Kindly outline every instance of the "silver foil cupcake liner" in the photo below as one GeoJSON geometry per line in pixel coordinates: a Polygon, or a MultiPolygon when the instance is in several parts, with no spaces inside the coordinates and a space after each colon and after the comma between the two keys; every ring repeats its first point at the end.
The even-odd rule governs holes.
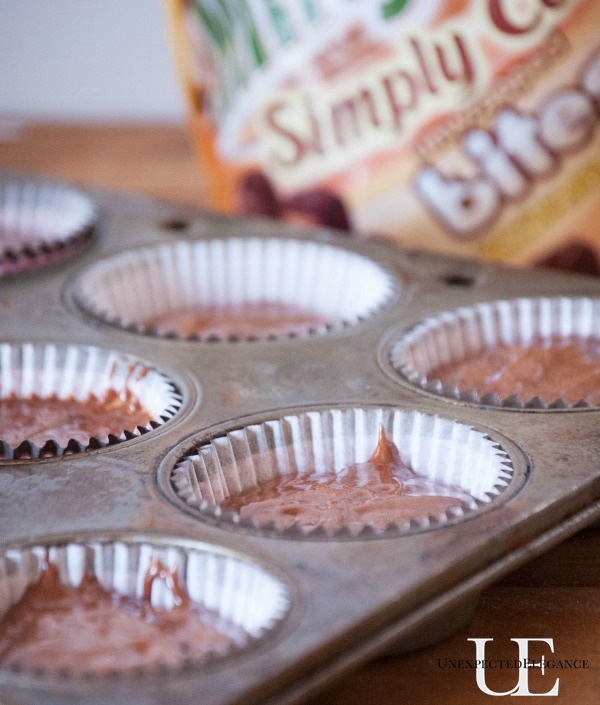
{"type": "Polygon", "coordinates": [[[237,428],[199,444],[175,463],[170,473],[171,491],[183,505],[205,520],[284,536],[318,538],[365,538],[438,528],[487,508],[499,499],[513,480],[513,465],[507,453],[485,434],[469,426],[445,418],[390,407],[311,410],[237,428]],[[398,520],[392,514],[381,522],[353,521],[332,529],[324,521],[317,525],[305,526],[298,524],[283,527],[276,521],[262,524],[254,519],[241,518],[239,512],[224,512],[220,506],[227,498],[255,488],[278,477],[311,472],[322,474],[336,472],[367,461],[376,449],[381,428],[398,450],[401,459],[419,478],[446,486],[448,495],[454,487],[469,495],[469,501],[439,513],[398,520]]]}
{"type": "Polygon", "coordinates": [[[597,406],[585,398],[567,401],[560,395],[544,395],[541,391],[524,399],[517,391],[501,397],[498,393],[484,391],[474,385],[467,388],[460,388],[455,384],[445,384],[435,377],[434,371],[442,366],[460,362],[488,351],[499,345],[529,347],[539,343],[550,346],[571,340],[582,342],[600,340],[600,300],[586,297],[562,297],[521,298],[478,303],[424,319],[402,334],[393,342],[390,351],[390,362],[398,374],[413,385],[434,394],[466,402],[503,408],[525,408],[535,410],[585,408],[597,406]]]}
{"type": "MultiPolygon", "coordinates": [[[[6,415],[0,435],[0,459],[7,460],[33,459],[66,455],[101,448],[138,437],[155,429],[173,416],[181,405],[181,396],[175,385],[164,374],[146,362],[128,354],[92,346],[24,342],[19,344],[6,343],[0,344],[0,407],[6,415]],[[85,404],[91,397],[100,408],[106,399],[106,409],[99,408],[105,419],[90,424],[89,433],[72,438],[57,438],[56,429],[53,425],[52,411],[43,411],[44,400],[85,404]],[[18,431],[10,431],[17,428],[16,414],[20,403],[33,406],[32,401],[40,402],[44,425],[51,437],[34,443],[33,435],[17,439],[18,431]],[[112,424],[110,400],[130,399],[141,407],[137,416],[145,421],[136,425],[133,420],[127,419],[131,425],[112,424]],[[16,404],[17,410],[11,414],[10,403],[16,404]]],[[[30,431],[35,420],[30,420],[25,424],[30,431]]]]}
{"type": "Polygon", "coordinates": [[[181,241],[127,251],[101,261],[86,270],[78,280],[74,297],[83,310],[112,325],[141,333],[201,340],[259,340],[324,333],[354,324],[370,316],[391,298],[395,287],[392,276],[370,259],[343,248],[314,241],[282,238],[233,238],[181,241]],[[286,332],[273,333],[266,329],[247,331],[182,333],[170,328],[158,330],[153,321],[159,318],[168,319],[185,310],[258,305],[264,302],[296,308],[314,316],[312,322],[277,326],[286,332]]]}
{"type": "MultiPolygon", "coordinates": [[[[24,666],[0,664],[0,681],[16,684],[22,679],[32,686],[32,678],[42,679],[39,686],[51,679],[61,682],[72,679],[142,677],[154,674],[165,675],[215,662],[246,649],[251,649],[283,621],[291,607],[291,594],[285,582],[262,565],[242,555],[208,544],[162,536],[126,533],[118,535],[95,535],[55,540],[45,539],[37,543],[8,547],[0,551],[0,625],[11,607],[20,603],[29,587],[37,583],[48,565],[55,567],[61,585],[77,589],[85,576],[97,580],[102,589],[111,594],[137,601],[149,601],[153,609],[169,611],[176,607],[173,588],[163,580],[153,580],[148,594],[148,576],[157,564],[168,570],[191,604],[207,611],[226,637],[227,644],[193,650],[166,663],[160,659],[160,648],[152,650],[152,657],[147,665],[130,669],[113,665],[109,668],[97,658],[95,663],[78,663],[70,668],[60,667],[36,668],[34,672],[24,666]]],[[[123,647],[116,642],[115,651],[123,647]]]]}
{"type": "Polygon", "coordinates": [[[83,193],[71,187],[52,182],[0,175],[0,277],[51,264],[72,257],[91,236],[97,217],[97,209],[93,200],[83,193]]]}

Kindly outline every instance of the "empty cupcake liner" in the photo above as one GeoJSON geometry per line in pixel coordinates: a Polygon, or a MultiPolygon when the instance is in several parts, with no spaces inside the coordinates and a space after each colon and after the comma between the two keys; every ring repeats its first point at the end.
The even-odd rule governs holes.
{"type": "MultiPolygon", "coordinates": [[[[10,430],[10,419],[5,430],[4,439],[0,438],[0,458],[5,460],[34,459],[78,453],[111,445],[140,436],[158,427],[174,415],[181,404],[181,397],[176,387],[164,374],[147,363],[130,355],[91,346],[65,345],[26,342],[18,344],[0,343],[0,403],[10,400],[55,399],[66,401],[85,402],[92,395],[99,400],[106,398],[132,398],[147,412],[145,423],[137,425],[132,421],[130,427],[115,427],[106,432],[100,433],[100,419],[96,429],[89,428],[89,436],[64,440],[50,437],[42,445],[26,437],[16,442],[7,440],[10,430]]],[[[109,426],[110,416],[105,426],[109,426]]]]}
{"type": "Polygon", "coordinates": [[[382,267],[365,257],[342,248],[314,241],[278,238],[234,238],[182,241],[126,251],[97,263],[85,271],[76,284],[74,297],[82,309],[105,322],[140,333],[205,340],[260,340],[323,333],[356,323],[370,316],[389,300],[394,290],[393,278],[382,267]],[[219,332],[182,334],[174,330],[158,332],[151,322],[158,317],[168,317],[189,308],[252,305],[267,302],[295,307],[315,315],[316,321],[299,326],[290,324],[290,330],[282,334],[261,330],[223,335],[219,332]]]}
{"type": "Polygon", "coordinates": [[[0,175],[0,277],[51,264],[72,256],[91,235],[97,216],[97,208],[92,199],[74,188],[50,182],[0,175]]]}
{"type": "Polygon", "coordinates": [[[153,662],[134,669],[104,664],[77,664],[68,669],[36,668],[34,673],[13,663],[9,666],[0,664],[0,682],[25,677],[31,684],[31,678],[89,679],[95,677],[136,677],[175,672],[218,661],[242,650],[251,648],[281,623],[292,605],[288,586],[271,571],[244,556],[205,543],[148,535],[121,534],[117,536],[91,535],[73,539],[43,540],[38,543],[9,547],[0,551],[0,623],[12,606],[20,602],[29,586],[35,584],[48,564],[57,567],[60,584],[77,588],[85,576],[95,577],[103,589],[111,593],[140,601],[148,598],[153,608],[169,611],[175,607],[173,588],[163,580],[152,580],[149,597],[146,586],[150,572],[157,563],[175,575],[179,587],[192,604],[210,611],[211,617],[227,637],[226,645],[219,644],[218,649],[198,648],[182,657],[164,663],[153,650],[153,662]]]}
{"type": "Polygon", "coordinates": [[[584,398],[577,401],[568,401],[562,398],[545,398],[541,393],[524,399],[516,392],[502,398],[496,393],[484,392],[476,388],[460,389],[455,385],[445,385],[430,374],[439,366],[462,361],[468,356],[493,348],[500,344],[528,347],[537,342],[549,344],[570,339],[582,341],[600,338],[600,300],[586,297],[538,297],[484,302],[443,313],[421,321],[399,336],[392,344],[390,351],[390,363],[400,376],[415,386],[432,393],[456,400],[503,408],[525,408],[534,410],[588,408],[595,406],[584,398]]]}
{"type": "Polygon", "coordinates": [[[466,425],[443,418],[412,411],[384,407],[362,408],[311,410],[237,428],[199,444],[174,463],[169,479],[171,491],[185,507],[204,519],[290,537],[363,538],[416,531],[440,527],[488,507],[500,497],[512,482],[514,471],[508,454],[485,434],[466,425]],[[236,512],[223,512],[220,506],[226,498],[256,487],[276,477],[304,472],[331,473],[367,461],[374,452],[381,428],[398,449],[401,458],[418,476],[434,482],[457,487],[471,496],[468,502],[442,513],[398,521],[391,517],[385,519],[385,526],[353,521],[334,530],[322,525],[307,527],[298,524],[282,528],[276,521],[266,524],[243,518],[236,512]]]}

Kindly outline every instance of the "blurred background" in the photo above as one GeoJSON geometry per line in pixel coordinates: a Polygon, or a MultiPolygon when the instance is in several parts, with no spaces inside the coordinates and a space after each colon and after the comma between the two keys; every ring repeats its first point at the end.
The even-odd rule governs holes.
{"type": "Polygon", "coordinates": [[[177,122],[184,119],[185,108],[169,40],[166,5],[160,0],[0,0],[0,114],[5,122],[17,118],[44,120],[177,122]]]}
{"type": "Polygon", "coordinates": [[[171,41],[167,0],[0,0],[0,169],[37,174],[86,186],[122,191],[202,207],[208,200],[186,120],[186,107],[171,41]]]}

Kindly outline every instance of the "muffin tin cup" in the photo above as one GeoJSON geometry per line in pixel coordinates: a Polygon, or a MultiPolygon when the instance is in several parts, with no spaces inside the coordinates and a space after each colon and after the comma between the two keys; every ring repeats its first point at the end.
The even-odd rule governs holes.
{"type": "MultiPolygon", "coordinates": [[[[97,666],[76,663],[69,667],[62,664],[44,668],[28,669],[26,665],[0,666],[0,682],[25,682],[33,688],[35,681],[48,683],[53,680],[60,686],[70,681],[84,683],[92,679],[136,679],[177,674],[191,668],[218,663],[239,652],[253,648],[282,622],[290,609],[291,594],[285,582],[261,565],[231,551],[197,541],[185,541],[167,536],[125,533],[120,535],[96,535],[50,540],[8,547],[0,551],[0,617],[21,600],[27,588],[37,582],[48,563],[57,568],[60,584],[77,589],[85,575],[96,579],[105,591],[137,601],[148,599],[145,586],[149,572],[157,562],[176,576],[179,587],[193,605],[209,612],[218,628],[226,637],[227,645],[200,647],[183,657],[163,661],[159,649],[153,648],[147,665],[132,667],[120,666],[117,641],[114,647],[117,656],[109,665],[100,661],[97,666]]],[[[174,610],[174,593],[164,580],[153,580],[149,600],[154,609],[166,611],[174,610]]]]}
{"type": "Polygon", "coordinates": [[[433,371],[440,366],[458,362],[499,345],[530,346],[536,342],[552,343],[573,339],[584,342],[600,335],[600,299],[585,297],[551,297],[520,298],[478,303],[424,319],[399,336],[391,345],[390,360],[393,367],[400,376],[416,387],[438,395],[467,402],[504,408],[551,409],[589,408],[597,405],[585,399],[569,401],[555,394],[553,398],[544,398],[541,394],[524,399],[516,392],[501,398],[497,393],[445,384],[433,376],[433,371]]]}
{"type": "Polygon", "coordinates": [[[390,407],[349,407],[311,410],[237,428],[204,442],[177,462],[170,475],[171,489],[180,501],[195,509],[199,517],[278,535],[315,538],[372,537],[426,530],[443,526],[483,509],[497,501],[510,484],[513,476],[511,462],[505,451],[485,434],[467,425],[437,416],[390,407]],[[323,516],[323,520],[306,526],[299,522],[290,524],[283,518],[267,522],[240,517],[239,512],[224,512],[220,506],[229,496],[241,494],[275,478],[311,472],[324,476],[368,461],[377,446],[380,428],[397,447],[401,459],[418,477],[436,484],[436,494],[453,495],[452,486],[469,498],[464,503],[443,511],[406,518],[353,519],[348,522],[323,516]]]}
{"type": "Polygon", "coordinates": [[[82,192],[62,184],[26,178],[0,175],[0,277],[60,262],[72,256],[91,235],[97,218],[97,209],[94,201],[82,192]]]}
{"type": "Polygon", "coordinates": [[[98,421],[97,429],[89,428],[89,435],[77,428],[77,438],[68,438],[66,433],[60,438],[49,437],[42,442],[38,439],[20,438],[0,439],[0,453],[3,460],[33,459],[76,453],[111,445],[142,435],[161,425],[175,414],[181,403],[181,397],[176,387],[164,374],[146,362],[127,354],[92,346],[24,342],[0,344],[0,401],[13,399],[26,401],[30,399],[53,399],[85,403],[91,397],[101,403],[110,396],[138,401],[142,408],[138,417],[146,419],[143,424],[110,428],[107,421],[98,421]]]}
{"type": "Polygon", "coordinates": [[[394,290],[393,279],[382,267],[366,257],[333,245],[291,238],[232,237],[193,241],[180,241],[127,251],[103,260],[88,268],[79,279],[74,295],[81,309],[109,324],[142,333],[164,337],[187,337],[198,340],[260,340],[321,334],[354,324],[372,315],[389,300],[394,290]],[[274,332],[266,328],[248,329],[247,324],[239,331],[233,326],[231,331],[181,332],[174,327],[158,327],[151,322],[157,318],[168,318],[189,310],[259,305],[264,302],[294,308],[307,314],[311,320],[278,324],[274,332]]]}

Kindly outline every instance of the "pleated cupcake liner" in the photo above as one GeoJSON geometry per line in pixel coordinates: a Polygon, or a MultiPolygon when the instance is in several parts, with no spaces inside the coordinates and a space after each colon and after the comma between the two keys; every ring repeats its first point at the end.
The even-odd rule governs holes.
{"type": "Polygon", "coordinates": [[[0,431],[0,457],[4,460],[35,459],[67,455],[107,447],[145,434],[160,426],[174,416],[182,403],[179,391],[166,375],[146,362],[131,355],[108,349],[85,345],[22,342],[0,344],[0,401],[13,398],[18,400],[39,399],[42,405],[44,399],[53,398],[84,403],[92,395],[101,402],[105,394],[127,395],[136,400],[147,413],[149,418],[145,424],[124,428],[116,425],[109,433],[100,435],[98,429],[89,428],[89,439],[71,439],[49,438],[42,446],[25,437],[10,444],[0,431]]]}
{"type": "MultiPolygon", "coordinates": [[[[63,669],[58,672],[51,668],[29,672],[26,667],[4,669],[0,660],[0,678],[57,678],[61,681],[73,679],[143,677],[155,674],[172,674],[223,660],[229,656],[253,648],[285,619],[291,605],[290,591],[283,581],[264,567],[243,556],[204,543],[178,540],[174,538],[125,533],[119,536],[101,535],[53,541],[47,539],[37,542],[0,549],[0,622],[11,607],[21,601],[28,587],[37,582],[48,563],[56,566],[61,584],[75,588],[79,586],[84,575],[96,578],[103,589],[113,594],[139,601],[145,599],[145,582],[154,562],[158,561],[177,576],[179,586],[193,604],[209,611],[234,631],[226,647],[195,654],[191,653],[179,664],[155,662],[131,671],[115,669],[106,672],[78,663],[76,673],[63,669]]],[[[168,611],[174,608],[174,593],[164,581],[154,581],[149,598],[153,608],[168,611]]]]}
{"type": "Polygon", "coordinates": [[[485,392],[475,386],[460,388],[455,384],[445,384],[431,373],[441,366],[460,362],[466,358],[501,345],[529,346],[540,341],[548,342],[574,339],[582,341],[600,337],[600,299],[562,296],[551,297],[520,298],[479,303],[438,314],[417,323],[393,342],[390,351],[390,362],[400,376],[416,387],[437,395],[469,403],[502,408],[539,410],[592,408],[597,406],[585,398],[575,401],[568,401],[559,395],[554,398],[545,398],[542,392],[530,398],[523,398],[517,391],[504,397],[494,392],[485,392]]]}
{"type": "Polygon", "coordinates": [[[513,467],[508,454],[486,435],[466,425],[437,416],[387,407],[352,407],[307,411],[233,429],[200,445],[180,458],[171,471],[170,480],[172,490],[183,504],[205,520],[283,536],[314,538],[363,538],[418,531],[440,527],[461,519],[494,503],[510,485],[513,478],[513,467]],[[401,458],[417,476],[448,486],[455,486],[472,496],[467,505],[453,507],[446,512],[399,521],[391,515],[384,530],[367,522],[343,526],[333,532],[321,525],[308,527],[300,525],[282,528],[275,522],[264,524],[240,516],[238,512],[224,512],[220,506],[228,497],[240,494],[278,477],[304,473],[333,473],[368,460],[375,449],[381,427],[398,449],[401,458]]]}
{"type": "Polygon", "coordinates": [[[92,235],[98,215],[96,205],[92,199],[82,192],[72,187],[38,179],[19,178],[0,174],[0,277],[50,265],[71,258],[92,235]]]}
{"type": "MultiPolygon", "coordinates": [[[[301,326],[291,324],[285,334],[271,334],[265,331],[228,335],[227,340],[259,340],[325,334],[357,323],[373,315],[392,297],[396,286],[391,275],[378,264],[363,256],[339,247],[314,241],[280,238],[234,237],[230,238],[177,242],[129,250],[98,262],[90,267],[79,277],[75,290],[76,301],[83,310],[105,323],[134,332],[172,338],[183,337],[175,330],[160,334],[150,321],[195,308],[253,305],[265,302],[296,307],[315,316],[320,322],[301,326]]],[[[194,333],[187,337],[196,340],[222,341],[226,337],[216,333],[194,333]]]]}

